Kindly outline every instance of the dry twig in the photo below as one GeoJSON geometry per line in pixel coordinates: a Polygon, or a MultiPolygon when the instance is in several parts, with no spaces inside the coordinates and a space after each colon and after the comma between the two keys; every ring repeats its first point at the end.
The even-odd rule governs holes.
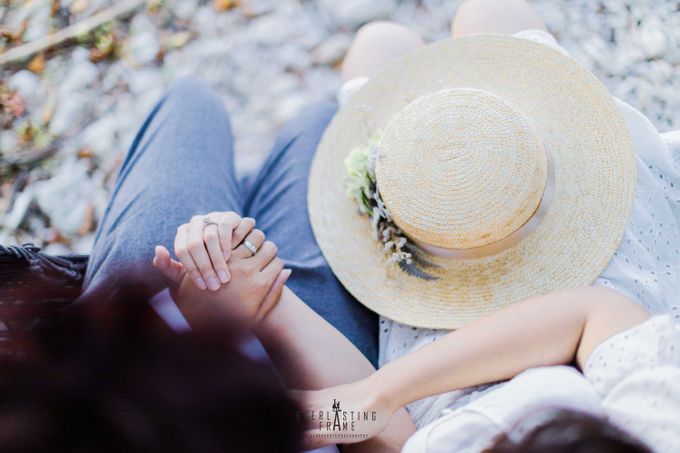
{"type": "Polygon", "coordinates": [[[73,39],[82,34],[87,33],[101,25],[133,10],[145,3],[145,0],[124,0],[117,3],[113,6],[93,15],[90,17],[63,29],[53,34],[48,35],[25,44],[11,49],[0,55],[0,66],[16,61],[25,59],[38,52],[45,50],[68,40],[73,39]]]}

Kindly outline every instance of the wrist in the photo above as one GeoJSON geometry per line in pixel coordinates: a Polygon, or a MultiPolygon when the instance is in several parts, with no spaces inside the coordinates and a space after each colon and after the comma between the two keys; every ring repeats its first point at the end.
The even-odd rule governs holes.
{"type": "Polygon", "coordinates": [[[385,408],[390,414],[393,413],[406,404],[406,402],[402,402],[400,398],[400,393],[397,388],[393,386],[393,382],[387,378],[389,374],[385,372],[385,368],[383,367],[361,381],[367,396],[379,407],[385,408]]]}
{"type": "Polygon", "coordinates": [[[281,339],[286,335],[290,320],[290,311],[291,299],[296,297],[294,293],[286,286],[284,286],[278,302],[269,310],[264,315],[260,320],[257,327],[271,335],[274,335],[281,339]]]}

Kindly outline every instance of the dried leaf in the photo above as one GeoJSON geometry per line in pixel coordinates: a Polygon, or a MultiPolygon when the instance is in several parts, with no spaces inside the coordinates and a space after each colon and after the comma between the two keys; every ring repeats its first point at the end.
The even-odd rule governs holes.
{"type": "Polygon", "coordinates": [[[40,53],[34,57],[27,66],[29,70],[37,74],[43,73],[45,66],[45,57],[44,53],[40,53]]]}
{"type": "Polygon", "coordinates": [[[43,111],[41,115],[41,119],[43,123],[48,124],[51,120],[55,110],[56,106],[56,97],[53,95],[49,96],[47,101],[44,105],[43,111]]]}
{"type": "Polygon", "coordinates": [[[76,235],[83,236],[88,233],[93,229],[94,223],[94,207],[91,203],[87,207],[86,213],[84,217],[83,222],[80,226],[76,235]]]}
{"type": "Polygon", "coordinates": [[[19,125],[16,130],[18,140],[21,145],[32,145],[39,149],[45,149],[50,144],[52,137],[44,124],[38,124],[29,120],[19,125]]]}
{"type": "Polygon", "coordinates": [[[11,96],[8,104],[11,114],[16,118],[20,117],[24,113],[26,109],[25,103],[22,97],[18,92],[14,92],[11,96]]]}
{"type": "Polygon", "coordinates": [[[239,2],[239,6],[244,17],[248,19],[251,19],[257,16],[259,14],[246,2],[239,2]]]}
{"type": "Polygon", "coordinates": [[[18,40],[18,36],[14,33],[9,30],[5,29],[0,29],[0,40],[2,40],[10,44],[13,43],[18,40]]]}
{"type": "Polygon", "coordinates": [[[116,57],[119,53],[122,47],[121,38],[117,24],[110,20],[94,30],[89,34],[82,35],[78,37],[79,44],[90,48],[90,58],[92,62],[97,62],[116,57]]]}
{"type": "Polygon", "coordinates": [[[59,0],[52,0],[51,7],[51,11],[50,13],[51,17],[55,17],[59,11],[61,7],[61,1],[59,0]]]}
{"type": "Polygon", "coordinates": [[[43,231],[42,236],[43,241],[49,244],[53,243],[57,243],[70,244],[70,239],[62,233],[54,226],[51,226],[43,231]]]}
{"type": "Polygon", "coordinates": [[[0,128],[6,127],[10,125],[14,119],[11,112],[10,104],[10,100],[12,93],[8,86],[5,82],[0,82],[0,128]]]}
{"type": "Polygon", "coordinates": [[[240,0],[214,0],[213,3],[214,9],[219,12],[225,11],[233,8],[239,6],[240,0]]]}
{"type": "Polygon", "coordinates": [[[0,85],[0,126],[7,126],[11,124],[13,120],[21,116],[25,113],[26,109],[25,103],[23,97],[17,92],[9,89],[8,85],[5,82],[0,85]]]}
{"type": "Polygon", "coordinates": [[[90,159],[90,158],[94,157],[94,154],[92,150],[87,148],[84,148],[79,150],[77,154],[78,158],[90,159]]]}
{"type": "Polygon", "coordinates": [[[165,5],[165,0],[147,0],[146,4],[147,6],[147,10],[153,13],[155,13],[162,9],[165,5]]]}
{"type": "Polygon", "coordinates": [[[83,12],[88,8],[89,4],[89,0],[76,0],[71,4],[70,9],[71,14],[76,15],[77,15],[83,12]]]}
{"type": "Polygon", "coordinates": [[[426,253],[425,253],[418,247],[414,244],[407,242],[403,247],[411,254],[412,258],[417,264],[420,268],[429,268],[434,269],[442,267],[432,261],[431,262],[426,253]]]}
{"type": "Polygon", "coordinates": [[[172,49],[180,48],[188,43],[192,36],[190,32],[186,31],[182,31],[175,33],[169,37],[165,44],[165,48],[169,50],[172,49]]]}
{"type": "Polygon", "coordinates": [[[417,266],[414,262],[408,263],[405,261],[400,261],[398,264],[401,269],[409,275],[420,279],[429,281],[438,279],[438,277],[432,275],[424,271],[417,266]]]}

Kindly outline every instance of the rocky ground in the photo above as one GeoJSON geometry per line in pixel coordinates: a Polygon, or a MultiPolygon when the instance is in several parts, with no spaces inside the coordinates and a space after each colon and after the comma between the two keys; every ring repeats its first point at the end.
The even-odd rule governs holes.
{"type": "MultiPolygon", "coordinates": [[[[413,27],[429,41],[445,38],[459,0],[239,0],[150,0],[142,7],[42,54],[0,67],[0,245],[33,242],[53,253],[90,252],[97,221],[104,209],[119,163],[146,113],[172,81],[183,75],[196,75],[208,81],[219,92],[230,111],[236,138],[237,169],[242,174],[255,170],[268,151],[277,128],[310,101],[334,97],[339,84],[338,65],[356,29],[367,20],[390,19],[413,27]]],[[[662,132],[680,127],[680,2],[659,0],[533,0],[549,28],[572,55],[593,71],[615,94],[643,111],[662,132]]],[[[20,45],[87,18],[115,3],[103,0],[3,0],[0,5],[0,51],[20,45]]]]}

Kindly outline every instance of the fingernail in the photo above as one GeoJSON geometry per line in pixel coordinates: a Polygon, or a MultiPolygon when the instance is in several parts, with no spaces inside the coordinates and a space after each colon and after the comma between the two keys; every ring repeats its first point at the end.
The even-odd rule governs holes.
{"type": "Polygon", "coordinates": [[[226,271],[224,270],[219,270],[218,272],[218,276],[221,282],[223,283],[227,283],[229,279],[229,277],[226,271]]]}
{"type": "Polygon", "coordinates": [[[292,273],[292,270],[290,269],[286,269],[286,274],[284,280],[284,284],[285,284],[292,273]]]}
{"type": "Polygon", "coordinates": [[[220,287],[220,285],[217,279],[216,278],[211,276],[211,277],[208,278],[208,287],[212,290],[218,290],[220,287]]]}
{"type": "Polygon", "coordinates": [[[196,285],[199,289],[204,290],[206,289],[206,285],[203,279],[199,277],[197,278],[195,278],[194,281],[196,285]]]}

